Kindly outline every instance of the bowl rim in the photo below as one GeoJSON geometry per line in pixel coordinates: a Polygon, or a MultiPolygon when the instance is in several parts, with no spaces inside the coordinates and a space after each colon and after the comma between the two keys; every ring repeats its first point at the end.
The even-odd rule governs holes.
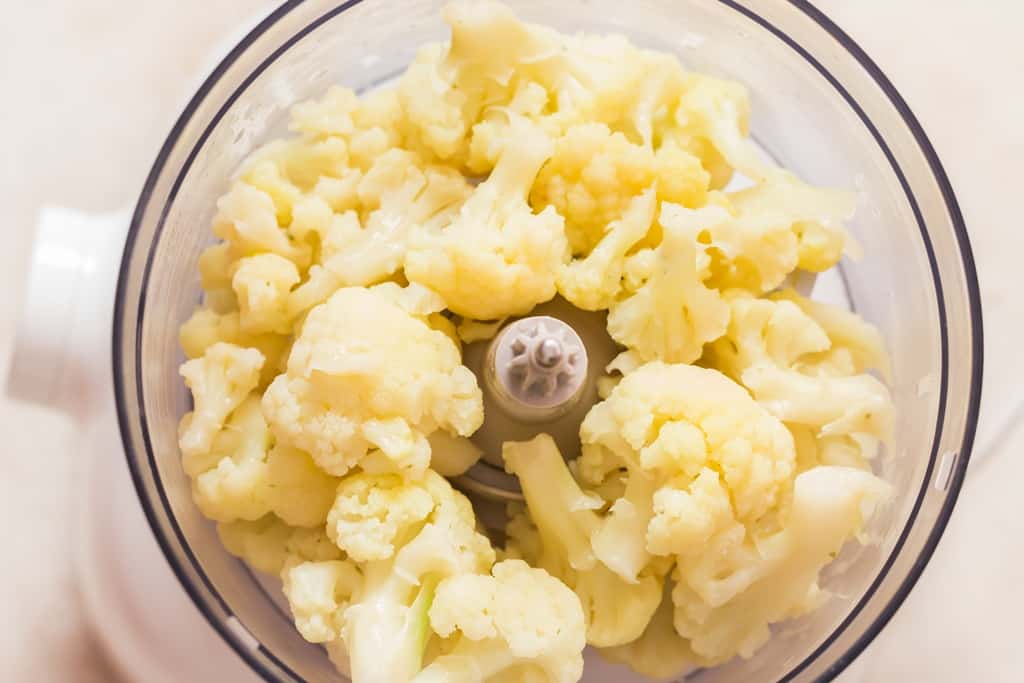
{"type": "MultiPolygon", "coordinates": [[[[126,349],[121,336],[126,316],[126,292],[134,247],[153,192],[171,153],[199,107],[231,66],[268,30],[306,0],[288,0],[261,20],[215,67],[187,103],[161,147],[144,184],[132,216],[121,261],[114,308],[111,346],[114,390],[118,424],[129,470],[143,511],[165,558],[192,602],[219,635],[258,675],[270,683],[277,681],[250,647],[240,642],[230,625],[213,613],[164,534],[155,507],[162,506],[186,558],[210,594],[228,614],[232,613],[199,565],[173,515],[159,479],[155,478],[156,495],[147,488],[143,468],[133,445],[132,429],[136,424],[125,407],[132,399],[138,402],[148,468],[157,471],[146,422],[141,383],[128,387],[123,369],[126,362],[132,362],[139,378],[140,348],[126,349]]],[[[964,218],[946,171],[917,117],[884,72],[847,33],[807,0],[781,0],[801,12],[834,39],[868,74],[896,110],[923,156],[942,197],[955,236],[964,276],[970,320],[971,362],[963,437],[949,476],[944,500],[929,534],[908,573],[863,634],[817,679],[832,680],[851,664],[886,625],[917,582],[940,541],[959,496],[969,463],[978,421],[982,386],[983,354],[982,308],[976,267],[964,218]]],[[[835,88],[874,137],[901,182],[924,239],[939,301],[938,307],[942,357],[942,381],[933,447],[920,493],[897,542],[863,596],[825,640],[780,680],[793,680],[833,643],[859,614],[894,563],[917,516],[925,490],[930,486],[945,415],[948,373],[947,323],[938,269],[926,225],[906,177],[878,129],[857,102],[824,65],[787,34],[739,0],[715,0],[764,28],[800,55],[835,88]]],[[[315,28],[366,0],[349,0],[321,14],[263,59],[227,98],[188,155],[171,192],[172,196],[212,128],[247,87],[279,56],[315,28]]],[[[136,328],[141,327],[144,310],[144,296],[153,254],[150,249],[145,266],[136,328]]],[[[261,647],[258,651],[298,681],[302,679],[270,651],[261,647]]]]}

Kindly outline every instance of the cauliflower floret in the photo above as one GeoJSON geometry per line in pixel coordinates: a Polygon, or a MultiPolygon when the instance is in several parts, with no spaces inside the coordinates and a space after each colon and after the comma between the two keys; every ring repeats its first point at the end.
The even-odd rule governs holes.
{"type": "Polygon", "coordinates": [[[204,291],[203,300],[203,305],[219,314],[226,314],[238,310],[238,303],[232,288],[231,275],[233,267],[238,258],[231,244],[227,242],[218,242],[204,249],[199,256],[198,264],[201,286],[204,291]]]}
{"type": "Polygon", "coordinates": [[[593,407],[580,427],[583,444],[596,444],[608,449],[632,467],[658,479],[660,490],[654,494],[654,514],[646,532],[648,551],[663,554],[670,539],[660,531],[676,527],[676,518],[687,517],[685,510],[676,512],[673,503],[695,504],[703,495],[692,487],[705,468],[721,472],[723,485],[727,487],[736,519],[752,524],[773,511],[784,501],[794,471],[795,455],[793,441],[785,426],[753,401],[744,389],[717,371],[685,365],[651,362],[626,375],[607,399],[593,407]]]}
{"type": "Polygon", "coordinates": [[[694,667],[694,657],[687,642],[676,633],[673,623],[674,615],[674,606],[671,600],[671,589],[666,585],[666,593],[647,627],[639,639],[623,645],[599,650],[600,655],[608,661],[625,665],[642,675],[658,680],[669,681],[682,680],[687,671],[694,667]]]}
{"type": "Polygon", "coordinates": [[[251,391],[257,387],[264,357],[258,350],[244,348],[231,344],[218,342],[206,349],[202,357],[187,361],[180,368],[179,372],[192,393],[194,410],[184,416],[178,442],[183,456],[191,458],[208,452],[218,431],[222,428],[225,420],[242,402],[251,391]]]}
{"type": "MultiPolygon", "coordinates": [[[[401,539],[410,528],[422,522],[434,508],[435,502],[428,488],[421,482],[408,481],[395,474],[378,474],[355,473],[344,478],[337,491],[337,495],[327,519],[327,532],[331,539],[355,561],[383,560],[394,554],[396,539],[401,539]]],[[[431,472],[427,472],[427,478],[437,477],[431,472]]]]}
{"type": "Polygon", "coordinates": [[[459,350],[448,337],[394,303],[386,293],[364,288],[343,288],[310,312],[288,358],[288,374],[277,377],[263,397],[263,410],[277,439],[309,452],[317,464],[328,473],[340,476],[364,460],[371,449],[378,455],[371,462],[375,469],[399,469],[422,473],[429,463],[430,447],[425,437],[439,427],[466,437],[482,424],[482,394],[472,373],[462,365],[459,350]]]}
{"type": "Polygon", "coordinates": [[[688,363],[697,359],[701,354],[704,344],[719,337],[725,332],[729,318],[729,307],[718,292],[704,286],[699,259],[704,255],[697,247],[696,234],[705,226],[710,209],[691,210],[674,204],[662,204],[659,220],[664,231],[661,243],[657,248],[654,269],[647,281],[633,294],[613,304],[609,310],[608,330],[611,337],[646,359],[688,363]]]}
{"type": "Polygon", "coordinates": [[[538,175],[531,194],[531,203],[538,208],[553,206],[565,217],[567,237],[574,254],[588,254],[606,233],[611,223],[623,215],[633,198],[650,188],[656,188],[658,200],[675,202],[688,206],[700,206],[704,201],[709,178],[697,159],[674,145],[663,147],[657,151],[632,143],[621,133],[613,132],[604,124],[588,123],[571,127],[556,143],[553,156],[538,175]]]}
{"type": "Polygon", "coordinates": [[[656,204],[654,192],[650,190],[634,198],[621,217],[610,224],[607,232],[594,249],[584,258],[575,260],[563,267],[558,276],[558,292],[571,303],[584,310],[595,310],[606,309],[613,304],[621,291],[625,257],[632,247],[645,237],[654,219],[656,204]]]}
{"type": "Polygon", "coordinates": [[[835,265],[843,253],[847,240],[844,224],[852,217],[855,210],[855,197],[849,192],[834,189],[813,187],[802,182],[790,173],[777,169],[771,171],[758,185],[727,195],[728,202],[738,216],[735,221],[722,223],[718,231],[711,229],[712,239],[734,272],[718,274],[718,278],[732,286],[747,286],[760,285],[759,293],[778,286],[789,272],[798,267],[805,270],[821,272],[835,265]]]}
{"type": "Polygon", "coordinates": [[[495,561],[494,552],[488,540],[475,530],[476,522],[471,503],[438,475],[430,473],[419,483],[429,490],[435,505],[423,523],[397,541],[395,552],[387,558],[363,563],[360,567],[364,579],[362,587],[344,614],[345,623],[342,635],[350,655],[352,680],[373,683],[389,683],[409,680],[420,670],[425,647],[430,634],[428,611],[439,583],[449,577],[487,572],[495,561]]]}
{"type": "Polygon", "coordinates": [[[825,330],[793,302],[757,299],[740,292],[732,292],[727,295],[731,311],[730,320],[725,336],[708,345],[703,362],[707,365],[723,372],[739,382],[744,370],[758,364],[767,363],[789,368],[805,355],[829,350],[831,342],[825,330]]]}
{"type": "Polygon", "coordinates": [[[517,73],[544,70],[536,62],[555,55],[561,45],[560,36],[550,29],[524,24],[517,19],[508,7],[496,2],[452,2],[443,9],[443,17],[452,30],[448,47],[434,44],[422,48],[401,79],[398,93],[410,132],[440,159],[456,161],[465,156],[470,129],[479,118],[484,105],[508,105],[514,91],[513,80],[517,73]]]}
{"type": "Polygon", "coordinates": [[[888,389],[876,378],[867,374],[841,377],[827,376],[812,377],[795,370],[787,370],[771,365],[758,365],[743,371],[742,381],[757,401],[778,418],[787,422],[814,426],[822,436],[856,434],[865,434],[883,440],[891,437],[893,422],[893,405],[888,389]]]}
{"type": "Polygon", "coordinates": [[[271,448],[272,438],[261,411],[259,394],[253,392],[233,412],[227,423],[214,439],[210,451],[204,454],[183,457],[183,466],[187,474],[193,478],[193,497],[198,507],[208,518],[227,523],[236,519],[257,520],[271,511],[289,525],[310,527],[323,524],[334,498],[337,480],[325,474],[314,465],[308,454],[279,444],[271,448]]]}
{"type": "Polygon", "coordinates": [[[342,286],[365,286],[380,282],[394,275],[402,266],[410,233],[431,220],[440,222],[470,194],[471,187],[461,175],[450,169],[434,166],[424,168],[416,155],[404,150],[393,149],[379,157],[359,183],[358,193],[366,214],[365,227],[359,230],[354,229],[354,215],[345,220],[344,231],[331,247],[331,252],[320,265],[311,268],[309,280],[294,291],[288,306],[289,315],[296,316],[324,300],[342,286]]]}
{"type": "Polygon", "coordinates": [[[429,613],[432,629],[445,639],[457,633],[461,636],[451,650],[438,657],[413,679],[415,683],[476,683],[500,674],[514,667],[529,663],[533,669],[543,671],[543,677],[529,679],[547,683],[572,683],[580,679],[583,669],[582,651],[586,643],[584,618],[578,599],[567,587],[542,569],[535,569],[520,560],[512,559],[494,565],[490,576],[467,574],[450,577],[440,583],[429,613]]]}
{"type": "MultiPolygon", "coordinates": [[[[265,174],[266,178],[275,177],[277,188],[284,182],[303,193],[313,189],[322,177],[342,178],[349,169],[349,149],[345,139],[337,136],[320,137],[312,136],[300,136],[276,140],[265,145],[253,153],[243,166],[242,179],[248,182],[255,182],[255,174],[265,174]]],[[[299,196],[287,189],[284,194],[278,190],[267,188],[268,195],[286,195],[292,198],[299,196]]],[[[279,211],[283,208],[279,200],[276,204],[279,211]]]]}
{"type": "MultiPolygon", "coordinates": [[[[853,360],[853,373],[860,373],[876,368],[887,382],[891,380],[891,366],[882,336],[878,329],[856,314],[828,304],[811,300],[801,296],[793,290],[788,289],[772,294],[772,300],[780,302],[786,301],[794,304],[815,321],[824,330],[831,342],[831,348],[841,348],[847,351],[853,360]]],[[[819,351],[824,349],[813,349],[819,351]]]]}
{"type": "Polygon", "coordinates": [[[243,256],[264,253],[273,253],[292,261],[301,269],[308,265],[311,256],[308,248],[292,243],[286,231],[279,226],[276,207],[270,195],[245,182],[236,182],[227,194],[221,197],[217,203],[218,212],[213,223],[213,234],[229,243],[238,256],[243,256]]]}
{"type": "Polygon", "coordinates": [[[357,568],[349,562],[339,560],[319,562],[305,562],[290,560],[282,571],[283,591],[287,599],[298,631],[308,642],[323,643],[337,640],[344,625],[343,615],[354,593],[359,592],[362,578],[357,568]]]}
{"type": "Polygon", "coordinates": [[[467,438],[453,435],[443,429],[438,429],[427,437],[431,448],[431,458],[430,465],[431,469],[446,477],[455,477],[463,474],[470,468],[479,461],[483,453],[476,445],[467,438]]]}
{"type": "Polygon", "coordinates": [[[701,663],[713,666],[738,654],[747,658],[769,639],[769,625],[780,620],[798,616],[818,606],[827,595],[817,585],[819,572],[838,552],[848,538],[860,533],[878,505],[890,495],[890,487],[870,473],[844,467],[817,467],[798,476],[795,481],[792,503],[784,529],[746,549],[747,560],[732,567],[722,564],[724,546],[712,542],[706,552],[680,564],[676,570],[677,584],[672,595],[675,608],[674,624],[677,632],[687,640],[701,663]],[[709,576],[715,578],[717,583],[734,584],[727,593],[709,601],[702,587],[709,576]]]}
{"type": "Polygon", "coordinates": [[[675,113],[674,121],[678,129],[671,132],[670,136],[684,141],[687,148],[701,156],[705,168],[714,169],[716,187],[724,186],[731,174],[728,169],[735,169],[752,179],[760,179],[770,172],[771,166],[763,161],[752,144],[748,141],[750,104],[746,88],[738,83],[696,74],[689,74],[675,113]],[[717,163],[720,157],[725,163],[717,163]]]}
{"type": "Polygon", "coordinates": [[[243,331],[250,334],[271,333],[286,334],[290,332],[292,322],[287,313],[288,294],[292,287],[302,279],[294,263],[276,254],[260,254],[240,259],[232,279],[232,285],[239,301],[240,323],[243,331]]]}
{"type": "Polygon", "coordinates": [[[241,520],[217,525],[218,536],[227,550],[242,559],[257,571],[272,575],[279,575],[290,558],[317,562],[341,559],[343,554],[329,539],[322,528],[295,528],[288,525],[271,513],[255,521],[241,520]]]}
{"type": "Polygon", "coordinates": [[[660,600],[666,566],[644,566],[626,578],[612,570],[627,563],[626,557],[635,550],[629,536],[620,536],[621,545],[606,537],[605,542],[594,544],[593,540],[610,518],[606,518],[596,511],[604,502],[596,495],[583,492],[574,479],[551,437],[543,433],[529,442],[505,442],[503,453],[506,469],[518,477],[529,511],[513,516],[505,530],[511,545],[506,549],[511,557],[522,557],[560,579],[576,593],[582,605],[587,624],[587,642],[603,648],[632,641],[641,635],[660,600]]]}
{"type": "Polygon", "coordinates": [[[199,308],[182,326],[179,331],[179,342],[187,358],[194,359],[202,357],[209,348],[219,342],[255,349],[261,353],[265,360],[260,372],[259,387],[264,387],[278,374],[283,371],[290,343],[289,337],[275,334],[249,334],[242,331],[240,317],[237,311],[221,315],[208,308],[199,308]]]}
{"type": "Polygon", "coordinates": [[[526,201],[526,196],[539,168],[551,154],[551,144],[544,133],[520,119],[514,130],[517,145],[507,147],[489,178],[478,186],[453,221],[442,229],[425,227],[413,233],[405,263],[405,274],[410,281],[422,283],[440,293],[452,312],[475,319],[492,320],[527,312],[536,305],[552,298],[556,292],[555,280],[558,271],[568,258],[562,218],[551,208],[534,215],[526,201]]]}

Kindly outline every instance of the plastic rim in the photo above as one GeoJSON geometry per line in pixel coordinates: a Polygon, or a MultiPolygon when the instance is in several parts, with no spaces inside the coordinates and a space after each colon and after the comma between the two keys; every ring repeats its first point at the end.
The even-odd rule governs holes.
{"type": "MultiPolygon", "coordinates": [[[[162,506],[193,571],[203,582],[208,592],[229,615],[230,611],[198,564],[174,518],[159,480],[154,478],[157,492],[147,490],[139,456],[132,447],[131,419],[124,407],[131,401],[138,402],[149,468],[156,469],[147,426],[141,386],[126,387],[122,367],[127,362],[140,369],[139,349],[125,349],[119,334],[125,323],[127,272],[146,207],[169,155],[200,103],[207,97],[222,75],[257,38],[304,1],[289,0],[263,20],[222,60],[191,99],[166,139],[146,180],[134,212],[125,245],[116,294],[112,335],[112,361],[118,421],[129,469],[144,511],[160,546],[179,581],[208,622],[255,672],[271,683],[277,680],[249,647],[243,645],[218,616],[213,614],[175,555],[157,520],[156,506],[162,506]]],[[[958,244],[969,306],[972,360],[963,438],[949,478],[946,496],[927,540],[904,580],[867,630],[818,680],[830,680],[839,675],[866,647],[889,621],[920,577],[943,534],[963,484],[976,431],[980,403],[983,361],[983,337],[981,304],[975,264],[964,219],[948,177],[935,150],[919,122],[893,84],[857,43],[807,0],[787,0],[833,38],[872,78],[899,114],[923,154],[944,201],[958,244]]],[[[943,426],[947,396],[948,364],[947,319],[938,269],[923,217],[903,172],[877,128],[856,101],[818,60],[763,17],[735,0],[717,0],[773,34],[801,56],[835,88],[870,131],[900,181],[918,223],[930,263],[937,295],[941,344],[942,374],[935,437],[923,484],[905,528],[878,575],[849,614],[818,648],[781,679],[787,682],[801,673],[845,631],[887,574],[900,551],[913,524],[937,461],[938,436],[943,426]]],[[[293,44],[326,21],[364,0],[350,0],[318,17],[268,56],[233,92],[200,137],[197,149],[233,102],[264,69],[293,44]]],[[[139,314],[133,325],[141,327],[152,254],[150,250],[144,271],[139,314]]],[[[171,190],[171,201],[194,158],[195,148],[189,155],[171,190]]],[[[262,648],[258,650],[294,678],[300,678],[270,652],[262,648]]],[[[167,210],[163,209],[156,231],[157,242],[167,210]]]]}

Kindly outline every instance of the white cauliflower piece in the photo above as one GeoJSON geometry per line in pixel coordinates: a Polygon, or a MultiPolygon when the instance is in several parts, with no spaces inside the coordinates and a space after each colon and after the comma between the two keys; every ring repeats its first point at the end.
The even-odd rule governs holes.
{"type": "Polygon", "coordinates": [[[561,269],[557,281],[559,293],[568,301],[578,307],[587,310],[606,309],[613,305],[621,291],[625,257],[632,247],[645,237],[654,219],[656,204],[654,192],[650,190],[633,199],[623,215],[609,225],[607,232],[585,258],[574,260],[561,269]]]}
{"type": "Polygon", "coordinates": [[[260,372],[259,387],[265,387],[276,375],[285,370],[285,362],[290,344],[290,336],[271,334],[249,334],[242,330],[239,311],[220,314],[209,308],[200,308],[195,311],[179,330],[179,342],[187,358],[194,359],[201,358],[210,347],[220,342],[257,350],[262,354],[265,360],[260,372]]]}
{"type": "MultiPolygon", "coordinates": [[[[794,472],[795,454],[792,437],[783,424],[755,403],[744,389],[717,371],[686,365],[651,362],[626,375],[606,400],[594,406],[581,424],[581,442],[609,450],[629,467],[631,478],[638,471],[655,478],[658,483],[651,505],[652,516],[648,524],[641,517],[633,528],[633,535],[645,534],[648,552],[656,554],[680,554],[690,537],[677,539],[671,534],[682,523],[700,521],[690,513],[698,503],[714,500],[702,492],[704,482],[700,476],[706,468],[720,473],[732,507],[731,516],[752,525],[783,505],[794,472]]],[[[588,460],[601,450],[584,449],[580,470],[588,470],[588,460]]],[[[713,506],[707,508],[709,519],[716,519],[713,506]]]]}
{"type": "Polygon", "coordinates": [[[435,502],[428,487],[436,475],[429,471],[425,482],[409,481],[396,474],[377,474],[355,473],[344,478],[338,488],[336,497],[327,518],[327,534],[352,559],[360,562],[384,559],[394,555],[396,542],[412,527],[422,522],[434,510],[435,502]]]}
{"type": "Polygon", "coordinates": [[[342,552],[329,539],[322,528],[296,528],[288,525],[271,513],[257,520],[241,520],[217,525],[218,535],[227,550],[242,559],[257,571],[271,575],[279,575],[289,560],[328,561],[342,559],[342,552]]]}
{"type": "Polygon", "coordinates": [[[179,437],[179,445],[184,457],[190,458],[209,452],[216,435],[229,415],[237,408],[251,391],[257,387],[264,358],[259,351],[219,342],[206,349],[202,357],[187,361],[178,370],[192,393],[194,409],[184,417],[179,437]]]}
{"type": "Polygon", "coordinates": [[[677,632],[688,641],[703,665],[717,664],[737,654],[748,658],[769,639],[769,624],[806,613],[820,605],[827,595],[817,584],[819,572],[839,551],[847,539],[860,533],[878,505],[890,495],[891,487],[868,472],[842,467],[818,467],[797,476],[795,483],[792,503],[784,529],[758,542],[755,550],[747,540],[745,552],[713,542],[707,552],[679,565],[677,569],[677,584],[672,596],[675,607],[674,624],[677,632]],[[701,586],[712,576],[720,583],[740,584],[727,594],[709,602],[701,586]],[[747,555],[746,560],[731,567],[721,560],[726,557],[737,558],[737,552],[747,555]]]}
{"type": "Polygon", "coordinates": [[[587,624],[587,643],[602,647],[614,646],[635,640],[641,635],[661,599],[664,574],[667,567],[643,564],[626,578],[612,570],[629,563],[629,555],[635,551],[633,539],[626,535],[617,535],[618,545],[606,536],[604,543],[593,544],[607,522],[622,527],[617,520],[603,517],[597,510],[604,505],[601,499],[580,489],[550,436],[542,434],[527,442],[505,442],[503,453],[506,469],[518,477],[529,511],[512,516],[505,531],[511,543],[507,549],[513,557],[519,556],[544,569],[573,589],[582,604],[587,624]]]}
{"type": "Polygon", "coordinates": [[[287,307],[289,291],[302,279],[294,262],[273,253],[253,255],[239,260],[231,283],[239,301],[240,323],[243,331],[250,334],[271,333],[286,334],[291,331],[292,321],[288,316],[287,307]]]}
{"type": "Polygon", "coordinates": [[[705,343],[716,339],[725,332],[729,317],[729,307],[718,292],[704,286],[699,259],[704,254],[697,249],[697,233],[705,227],[710,209],[693,210],[671,204],[662,204],[660,218],[664,236],[656,251],[656,262],[649,278],[635,293],[613,304],[609,309],[608,330],[612,338],[648,360],[662,360],[668,362],[692,362],[700,356],[705,343]]]}
{"type": "Polygon", "coordinates": [[[727,295],[731,311],[730,320],[725,335],[708,346],[703,361],[740,382],[744,370],[759,364],[772,364],[787,368],[793,366],[803,356],[828,350],[832,343],[825,330],[792,301],[775,301],[755,298],[741,292],[732,292],[727,295]]]}
{"type": "Polygon", "coordinates": [[[361,589],[362,577],[356,566],[350,562],[341,560],[310,562],[291,558],[281,572],[283,591],[287,599],[297,629],[305,640],[315,643],[326,643],[339,639],[344,625],[344,614],[353,596],[361,589]]]}
{"type": "Polygon", "coordinates": [[[423,655],[431,633],[428,614],[437,586],[448,577],[488,572],[494,561],[494,552],[487,539],[475,530],[476,522],[471,504],[444,479],[429,471],[418,484],[428,489],[434,505],[425,520],[396,539],[394,553],[389,557],[359,564],[364,582],[344,615],[345,623],[342,636],[350,656],[352,680],[370,683],[389,683],[411,680],[422,667],[423,655]]]}
{"type": "Polygon", "coordinates": [[[376,159],[358,185],[358,193],[366,214],[365,227],[355,231],[349,217],[342,244],[331,245],[333,253],[320,264],[311,268],[309,280],[296,289],[289,303],[289,314],[294,317],[323,301],[342,286],[366,286],[380,282],[392,276],[401,269],[411,233],[430,220],[443,221],[447,215],[446,209],[457,207],[470,193],[471,187],[461,175],[453,170],[437,166],[425,167],[415,154],[401,149],[392,149],[376,159]]]}
{"type": "Polygon", "coordinates": [[[811,300],[801,296],[793,290],[787,289],[773,294],[771,298],[776,301],[787,301],[793,303],[814,320],[825,332],[831,342],[831,348],[842,348],[849,353],[854,362],[853,371],[858,374],[876,368],[887,382],[891,381],[891,366],[882,336],[878,329],[855,313],[821,302],[811,300]]]}
{"type": "Polygon", "coordinates": [[[357,464],[380,471],[389,469],[421,473],[429,463],[431,449],[425,437],[440,427],[458,435],[470,435],[482,422],[482,395],[471,372],[462,365],[458,348],[448,337],[394,303],[387,294],[364,288],[343,288],[310,312],[289,356],[288,371],[269,386],[263,398],[263,410],[277,440],[309,452],[317,464],[327,472],[340,477],[357,464]],[[371,450],[376,457],[366,460],[371,450]]]}
{"type": "Polygon", "coordinates": [[[202,455],[183,458],[183,466],[187,474],[193,478],[193,498],[204,515],[219,522],[229,522],[241,519],[252,521],[272,512],[289,525],[307,527],[322,525],[334,498],[337,480],[318,469],[306,453],[279,444],[271,448],[272,438],[261,411],[259,393],[252,393],[233,412],[224,427],[214,438],[211,449],[202,455]]]}
{"type": "Polygon", "coordinates": [[[713,242],[718,245],[734,273],[718,275],[724,286],[744,286],[759,293],[778,286],[789,272],[798,267],[807,271],[821,272],[835,265],[842,255],[848,240],[844,225],[853,215],[856,207],[855,197],[847,191],[809,186],[790,173],[774,169],[758,185],[727,195],[728,202],[737,215],[735,221],[723,223],[717,230],[711,229],[713,242]]]}
{"type": "Polygon", "coordinates": [[[218,212],[213,223],[214,234],[229,243],[240,256],[262,253],[273,253],[292,261],[300,268],[307,266],[311,257],[308,248],[293,243],[285,230],[280,227],[274,202],[270,195],[245,182],[236,182],[227,193],[217,201],[218,212]]]}
{"type": "Polygon", "coordinates": [[[611,662],[626,665],[639,674],[661,681],[680,681],[694,665],[694,658],[687,641],[677,634],[674,627],[674,606],[671,600],[671,590],[666,586],[666,593],[647,627],[641,637],[629,643],[611,648],[603,648],[598,650],[602,657],[611,662]]]}
{"type": "Polygon", "coordinates": [[[884,440],[891,437],[894,417],[892,401],[888,390],[882,382],[868,374],[842,377],[828,376],[813,377],[794,370],[787,370],[771,365],[758,365],[745,370],[742,375],[742,383],[749,388],[755,399],[769,411],[783,421],[816,427],[822,436],[856,434],[865,434],[884,440]]]}
{"type": "Polygon", "coordinates": [[[431,469],[446,477],[455,477],[463,474],[470,468],[479,461],[483,454],[480,448],[467,438],[453,435],[443,429],[438,429],[428,436],[431,449],[431,458],[430,465],[431,469]]]}
{"type": "Polygon", "coordinates": [[[543,132],[522,120],[513,129],[517,144],[507,148],[489,178],[478,186],[451,223],[442,228],[425,228],[413,232],[405,263],[405,274],[410,281],[422,283],[440,294],[454,313],[481,320],[492,320],[527,312],[536,305],[552,298],[556,292],[556,275],[568,256],[562,218],[551,208],[534,215],[527,202],[526,196],[539,168],[551,154],[551,143],[543,132]]]}
{"type": "Polygon", "coordinates": [[[553,156],[541,170],[532,188],[531,202],[536,209],[552,206],[566,219],[566,231],[573,255],[587,255],[608,231],[611,223],[621,218],[636,197],[651,189],[655,190],[657,199],[694,207],[704,205],[709,179],[698,159],[671,143],[656,150],[630,142],[624,134],[612,131],[606,124],[586,123],[570,127],[564,135],[556,139],[553,156]]]}
{"type": "Polygon", "coordinates": [[[460,634],[451,650],[437,657],[413,679],[414,683],[474,683],[485,680],[527,663],[544,672],[544,676],[532,680],[547,683],[573,683],[581,677],[583,670],[582,650],[586,644],[586,632],[583,614],[578,599],[566,586],[543,570],[532,568],[523,561],[512,559],[495,564],[490,575],[463,574],[447,578],[439,584],[429,613],[431,626],[436,633],[445,638],[460,634]]]}

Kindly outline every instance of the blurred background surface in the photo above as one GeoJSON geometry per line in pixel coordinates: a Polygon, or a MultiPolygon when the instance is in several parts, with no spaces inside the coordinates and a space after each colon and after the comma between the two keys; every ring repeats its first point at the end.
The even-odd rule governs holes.
{"type": "MultiPolygon", "coordinates": [[[[891,78],[921,120],[949,172],[966,217],[978,265],[985,308],[986,356],[985,399],[975,455],[957,510],[936,555],[904,607],[843,680],[1018,681],[1024,676],[1024,649],[1018,644],[1024,601],[1024,516],[1015,508],[1024,474],[1024,433],[1014,409],[1024,398],[1024,364],[1017,349],[1024,332],[1024,278],[1018,263],[1024,250],[1019,188],[1024,150],[1024,52],[1018,31],[1024,20],[1024,4],[1009,0],[967,3],[960,0],[818,0],[816,4],[857,40],[891,78]]],[[[211,58],[226,51],[275,2],[249,0],[37,0],[7,4],[0,28],[0,198],[0,367],[6,367],[22,295],[35,218],[44,204],[107,212],[132,204],[158,148],[188,96],[211,67],[211,58]]],[[[77,601],[71,561],[72,503],[81,455],[67,445],[73,427],[59,416],[0,397],[0,431],[4,436],[0,482],[0,603],[5,620],[0,630],[0,681],[118,681],[89,634],[77,601]]]]}

